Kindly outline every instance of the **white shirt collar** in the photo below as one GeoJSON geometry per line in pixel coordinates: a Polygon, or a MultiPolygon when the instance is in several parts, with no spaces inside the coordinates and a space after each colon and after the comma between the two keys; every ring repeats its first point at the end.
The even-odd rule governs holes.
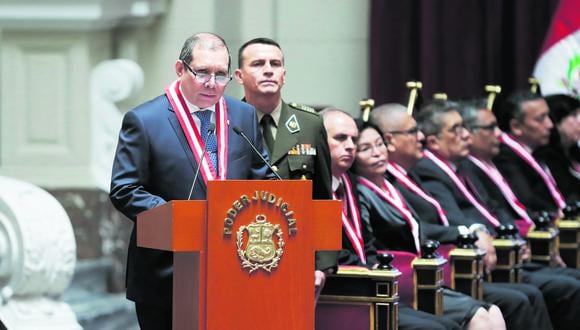
{"type": "Polygon", "coordinates": [[[338,188],[341,182],[340,178],[338,178],[334,176],[332,176],[332,191],[335,193],[338,188]]]}

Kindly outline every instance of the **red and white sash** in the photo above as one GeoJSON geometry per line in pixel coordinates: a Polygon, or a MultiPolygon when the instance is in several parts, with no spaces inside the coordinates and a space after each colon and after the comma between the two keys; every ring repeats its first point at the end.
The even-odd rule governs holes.
{"type": "Polygon", "coordinates": [[[479,159],[470,155],[468,156],[469,160],[482,170],[489,178],[499,189],[512,208],[521,218],[523,220],[529,224],[533,224],[533,222],[526,211],[525,207],[517,198],[515,194],[510,187],[503,176],[494,164],[490,162],[486,162],[479,159]]]}
{"type": "MultiPolygon", "coordinates": [[[[202,138],[197,127],[194,122],[189,108],[180,89],[180,80],[176,80],[165,88],[165,93],[173,108],[185,136],[198,164],[205,148],[202,138]]],[[[215,105],[218,158],[219,177],[216,177],[215,171],[209,157],[204,157],[201,166],[201,173],[205,183],[207,184],[208,180],[225,180],[227,176],[227,155],[228,143],[227,108],[225,100],[222,96],[215,105]]]]}
{"type": "Polygon", "coordinates": [[[441,206],[438,201],[428,194],[414,182],[401,170],[399,165],[395,163],[389,162],[387,167],[387,171],[397,179],[397,181],[435,207],[438,213],[440,222],[445,226],[450,226],[445,212],[441,206]]]}
{"type": "Polygon", "coordinates": [[[503,133],[500,137],[500,141],[509,147],[521,158],[531,167],[535,170],[537,174],[541,177],[548,189],[555,203],[561,212],[566,205],[566,203],[562,195],[558,189],[556,185],[555,181],[550,172],[543,169],[533,157],[529,151],[523,146],[512,138],[509,134],[503,133]]]}
{"type": "MultiPolygon", "coordinates": [[[[361,223],[359,210],[356,204],[354,195],[352,185],[347,175],[343,174],[340,178],[343,184],[346,200],[342,200],[342,224],[349,240],[354,248],[362,263],[366,265],[366,258],[364,246],[364,241],[362,235],[362,223],[361,223]],[[350,210],[352,221],[352,223],[348,216],[350,210]]],[[[339,200],[334,192],[333,195],[333,200],[339,200]]]]}
{"type": "Polygon", "coordinates": [[[419,235],[419,226],[412,213],[406,205],[405,201],[397,190],[390,182],[383,178],[383,189],[367,179],[363,177],[359,177],[359,181],[365,186],[373,191],[384,200],[396,208],[398,212],[402,214],[411,229],[412,234],[417,254],[421,254],[419,235]]]}
{"type": "Polygon", "coordinates": [[[487,208],[480,204],[472,193],[469,192],[469,191],[455,172],[447,162],[439,158],[426,149],[423,153],[425,157],[431,160],[449,177],[464,196],[484,217],[486,220],[496,227],[500,225],[500,223],[497,218],[488,211],[487,208]]]}

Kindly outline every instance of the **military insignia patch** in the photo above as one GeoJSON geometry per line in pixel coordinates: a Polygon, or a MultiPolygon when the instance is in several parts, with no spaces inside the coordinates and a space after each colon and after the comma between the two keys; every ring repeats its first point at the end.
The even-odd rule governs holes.
{"type": "Polygon", "coordinates": [[[282,231],[279,225],[274,225],[266,221],[265,215],[256,215],[255,221],[246,226],[240,226],[237,232],[237,251],[242,263],[242,268],[249,268],[249,273],[261,268],[270,273],[273,268],[277,268],[281,257],[283,253],[283,248],[285,244],[282,231]],[[248,235],[248,240],[244,248],[244,234],[246,231],[248,235]],[[277,242],[274,241],[274,237],[277,237],[277,242]]]}
{"type": "Polygon", "coordinates": [[[314,147],[310,144],[298,144],[288,151],[288,155],[306,155],[315,156],[316,154],[316,148],[314,147]]]}
{"type": "Polygon", "coordinates": [[[285,122],[285,125],[289,132],[291,133],[295,133],[299,131],[300,131],[300,126],[297,119],[295,114],[292,114],[289,119],[285,122]]]}
{"type": "Polygon", "coordinates": [[[307,106],[295,103],[289,103],[290,106],[296,109],[300,110],[314,114],[318,115],[318,114],[314,108],[307,106]]]}

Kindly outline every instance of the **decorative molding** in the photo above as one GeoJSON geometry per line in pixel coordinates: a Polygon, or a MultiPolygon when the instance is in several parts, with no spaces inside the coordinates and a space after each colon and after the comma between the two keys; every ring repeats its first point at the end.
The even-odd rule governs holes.
{"type": "Polygon", "coordinates": [[[71,224],[67,213],[53,196],[40,188],[22,181],[0,176],[0,292],[1,296],[0,317],[9,328],[32,329],[36,325],[43,325],[39,329],[57,325],[64,329],[80,329],[70,308],[58,299],[71,282],[76,262],[76,244],[71,224]]]}
{"type": "MultiPolygon", "coordinates": [[[[97,260],[105,257],[111,264],[111,269],[107,268],[107,287],[102,289],[111,292],[125,292],[125,269],[127,257],[127,247],[133,226],[133,222],[120,213],[109,201],[109,192],[98,188],[58,188],[46,190],[57,199],[66,211],[71,221],[76,239],[78,260],[97,260]]],[[[79,264],[75,269],[79,272],[79,264]]],[[[98,282],[93,285],[100,285],[98,282]]],[[[79,274],[75,273],[75,278],[79,274]]],[[[77,280],[73,279],[73,283],[77,280]]]]}
{"type": "Polygon", "coordinates": [[[60,179],[50,176],[51,172],[61,172],[62,177],[69,176],[88,185],[89,170],[76,174],[89,157],[90,152],[86,147],[89,141],[89,109],[87,80],[91,63],[88,55],[99,57],[107,55],[96,52],[89,53],[88,41],[106,48],[107,42],[99,33],[92,33],[86,37],[68,33],[64,35],[41,33],[9,32],[3,33],[2,46],[0,50],[0,65],[2,69],[0,84],[0,115],[7,120],[0,122],[1,127],[0,132],[2,145],[0,149],[2,160],[0,168],[2,175],[13,176],[42,185],[52,182],[61,183],[60,179]],[[70,171],[63,171],[68,167],[70,171]]]}
{"type": "Polygon", "coordinates": [[[91,161],[92,173],[96,187],[108,192],[110,186],[111,170],[119,131],[123,115],[115,103],[120,102],[134,96],[142,89],[144,82],[144,72],[136,62],[126,59],[116,59],[102,62],[95,67],[91,74],[91,123],[92,127],[91,150],[91,161]]]}
{"type": "Polygon", "coordinates": [[[165,12],[167,0],[47,0],[40,1],[36,0],[3,0],[0,4],[0,28],[22,30],[39,30],[43,29],[58,30],[102,30],[111,29],[118,26],[143,26],[152,23],[155,17],[165,12]]]}
{"type": "Polygon", "coordinates": [[[36,297],[30,297],[15,299],[0,307],[0,317],[7,329],[34,330],[50,330],[54,329],[65,330],[83,330],[78,322],[74,313],[68,304],[45,297],[34,296],[36,297]]]}
{"type": "Polygon", "coordinates": [[[10,292],[15,296],[22,295],[43,295],[58,296],[67,288],[71,281],[76,260],[76,244],[71,224],[67,214],[58,201],[50,194],[38,187],[22,181],[0,176],[0,245],[2,249],[0,253],[0,270],[2,292],[10,292]],[[9,286],[9,291],[4,289],[9,286]]]}

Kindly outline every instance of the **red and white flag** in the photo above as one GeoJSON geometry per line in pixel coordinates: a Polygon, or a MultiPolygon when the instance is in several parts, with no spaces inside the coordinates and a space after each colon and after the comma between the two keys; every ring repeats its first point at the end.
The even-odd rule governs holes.
{"type": "Polygon", "coordinates": [[[543,95],[560,94],[567,94],[576,96],[580,96],[580,0],[561,0],[556,11],[544,43],[541,54],[534,69],[534,76],[539,80],[541,89],[543,95]]]}

